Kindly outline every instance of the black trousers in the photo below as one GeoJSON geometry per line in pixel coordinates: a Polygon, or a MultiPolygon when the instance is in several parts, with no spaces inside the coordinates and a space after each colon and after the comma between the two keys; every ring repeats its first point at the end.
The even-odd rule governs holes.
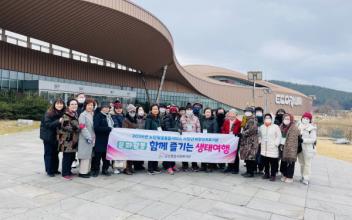
{"type": "Polygon", "coordinates": [[[257,167],[257,171],[262,172],[265,166],[265,165],[262,158],[263,156],[261,154],[261,145],[259,145],[256,157],[257,167]]]}
{"type": "Polygon", "coordinates": [[[246,163],[247,173],[251,174],[255,174],[254,173],[256,169],[256,161],[254,160],[245,160],[246,163]]]}
{"type": "Polygon", "coordinates": [[[55,140],[55,142],[49,142],[45,141],[43,142],[44,146],[44,157],[45,169],[47,174],[53,174],[57,172],[58,172],[59,165],[58,148],[58,144],[55,140]]]}
{"type": "Polygon", "coordinates": [[[228,169],[235,172],[239,172],[239,166],[240,162],[239,155],[239,150],[237,150],[236,155],[236,157],[234,163],[228,163],[228,169]]]}
{"type": "Polygon", "coordinates": [[[94,158],[93,156],[92,161],[91,170],[95,172],[99,172],[100,168],[100,162],[101,160],[103,164],[102,168],[102,171],[107,171],[110,165],[110,161],[106,159],[106,152],[94,152],[94,158]]]}
{"type": "MultiPolygon", "coordinates": [[[[187,162],[182,162],[182,168],[188,168],[189,167],[189,163],[187,162]]],[[[192,162],[191,165],[192,163],[192,168],[194,168],[198,167],[198,166],[197,162],[192,162]]]]}
{"type": "Polygon", "coordinates": [[[143,167],[144,161],[133,161],[133,164],[134,168],[138,170],[138,169],[142,169],[143,167]]]}
{"type": "Polygon", "coordinates": [[[283,175],[284,176],[287,178],[293,178],[295,166],[295,162],[291,162],[281,161],[280,170],[280,171],[283,175]]]}
{"type": "Polygon", "coordinates": [[[158,170],[158,161],[148,161],[148,171],[154,171],[158,170]]]}
{"type": "Polygon", "coordinates": [[[72,163],[75,159],[75,157],[76,153],[74,152],[71,153],[63,152],[62,165],[62,176],[67,176],[72,175],[71,169],[72,163]]]}
{"type": "Polygon", "coordinates": [[[265,175],[269,175],[275,178],[278,167],[278,158],[273,158],[262,156],[261,157],[261,161],[264,166],[265,174],[265,175]]]}
{"type": "Polygon", "coordinates": [[[167,169],[172,168],[177,164],[175,162],[169,161],[165,161],[161,163],[163,164],[162,165],[164,169],[167,169]]]}

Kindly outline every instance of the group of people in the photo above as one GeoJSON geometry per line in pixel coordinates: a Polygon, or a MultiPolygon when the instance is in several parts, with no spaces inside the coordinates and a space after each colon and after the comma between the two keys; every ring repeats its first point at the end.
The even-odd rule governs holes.
{"type": "MultiPolygon", "coordinates": [[[[194,132],[232,134],[239,137],[239,143],[237,153],[233,163],[226,164],[204,163],[199,164],[195,162],[182,162],[182,166],[178,168],[175,162],[163,161],[160,166],[171,175],[181,170],[185,172],[211,172],[216,169],[226,173],[240,174],[240,159],[245,160],[246,172],[242,173],[243,178],[251,178],[262,174],[262,179],[276,180],[276,176],[279,172],[282,174],[281,181],[292,184],[297,157],[301,168],[302,184],[308,184],[311,167],[311,161],[315,154],[316,148],[316,127],[312,121],[313,117],[308,111],[296,123],[292,114],[286,113],[284,109],[279,109],[275,115],[268,113],[264,114],[263,107],[248,107],[244,110],[244,114],[241,118],[236,109],[231,109],[227,112],[222,108],[215,109],[205,108],[200,103],[188,104],[184,107],[151,104],[148,115],[142,106],[127,105],[124,113],[123,104],[118,100],[112,103],[107,102],[97,103],[93,98],[86,98],[84,94],[78,94],[77,98],[68,100],[65,106],[63,99],[56,99],[43,117],[40,129],[40,136],[44,144],[44,157],[46,173],[50,178],[60,173],[66,180],[71,180],[75,175],[71,172],[73,161],[79,161],[79,172],[78,176],[83,178],[96,177],[100,174],[109,176],[113,173],[117,174],[121,172],[131,176],[134,172],[145,170],[144,161],[110,161],[106,159],[106,154],[109,135],[113,128],[123,128],[153,130],[177,132],[194,132]],[[59,170],[59,152],[63,152],[61,174],[59,170]]],[[[147,161],[147,174],[156,174],[161,172],[158,161],[147,161]]]]}

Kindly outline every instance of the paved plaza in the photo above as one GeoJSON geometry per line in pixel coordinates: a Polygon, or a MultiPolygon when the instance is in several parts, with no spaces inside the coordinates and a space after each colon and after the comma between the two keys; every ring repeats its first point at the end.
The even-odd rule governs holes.
{"type": "MultiPolygon", "coordinates": [[[[0,219],[92,219],[96,220],[117,219],[139,220],[148,219],[216,220],[225,219],[251,219],[255,220],[266,219],[276,220],[303,219],[334,220],[352,220],[352,164],[350,163],[319,156],[314,159],[311,184],[307,186],[300,184],[296,175],[294,184],[285,184],[279,181],[271,182],[259,178],[246,179],[238,175],[215,172],[210,174],[204,173],[177,173],[173,176],[164,173],[159,175],[151,176],[143,172],[130,176],[121,174],[108,177],[100,176],[96,178],[84,179],[76,177],[71,181],[65,180],[59,176],[52,178],[45,175],[43,161],[43,147],[39,135],[39,130],[29,132],[0,136],[0,219]]],[[[241,166],[242,172],[245,167],[241,166]]]]}

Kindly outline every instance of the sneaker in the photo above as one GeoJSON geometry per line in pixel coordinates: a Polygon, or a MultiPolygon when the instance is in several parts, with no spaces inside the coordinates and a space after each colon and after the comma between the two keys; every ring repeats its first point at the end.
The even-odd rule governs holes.
{"type": "Polygon", "coordinates": [[[284,176],[282,176],[281,179],[282,182],[285,182],[286,181],[286,177],[284,176]]]}
{"type": "Polygon", "coordinates": [[[205,172],[208,173],[214,172],[213,171],[213,169],[208,167],[209,168],[206,168],[205,172]]]}
{"type": "Polygon", "coordinates": [[[126,169],[128,168],[124,169],[123,173],[127,175],[132,175],[133,174],[130,169],[126,169]]]}
{"type": "Polygon", "coordinates": [[[182,167],[182,171],[184,172],[188,172],[189,170],[189,168],[187,167],[182,167]]]}
{"type": "Polygon", "coordinates": [[[248,173],[242,176],[245,178],[253,178],[254,176],[254,174],[253,174],[248,173]]]}
{"type": "Polygon", "coordinates": [[[114,169],[113,173],[116,174],[120,174],[120,171],[118,169],[114,169]]]}
{"type": "Polygon", "coordinates": [[[249,173],[246,172],[244,173],[242,173],[241,176],[243,176],[243,177],[247,175],[249,173]]]}
{"type": "Polygon", "coordinates": [[[74,160],[72,163],[71,168],[77,168],[79,165],[79,161],[78,160],[74,160]]]}
{"type": "Polygon", "coordinates": [[[305,185],[309,185],[309,181],[308,180],[304,180],[303,178],[302,183],[305,185]]]}
{"type": "Polygon", "coordinates": [[[161,172],[162,171],[158,168],[157,168],[153,170],[155,174],[160,174],[161,172]]]}
{"type": "Polygon", "coordinates": [[[99,171],[92,171],[91,174],[92,177],[98,177],[99,173],[99,171]]]}
{"type": "Polygon", "coordinates": [[[266,174],[262,176],[262,179],[270,179],[270,176],[266,174]]]}
{"type": "Polygon", "coordinates": [[[102,175],[109,176],[111,176],[111,173],[108,171],[102,171],[102,175]]]}
{"type": "Polygon", "coordinates": [[[293,178],[285,178],[287,179],[283,182],[288,183],[293,183],[293,181],[294,183],[293,178]]]}
{"type": "Polygon", "coordinates": [[[90,178],[90,175],[88,174],[79,174],[78,176],[82,178],[90,178]]]}
{"type": "Polygon", "coordinates": [[[179,169],[175,166],[172,168],[174,172],[179,172],[179,169]]]}
{"type": "Polygon", "coordinates": [[[229,168],[227,168],[223,170],[223,173],[229,173],[233,172],[233,169],[229,168]]]}
{"type": "Polygon", "coordinates": [[[195,172],[199,172],[199,167],[198,166],[196,167],[192,167],[192,171],[195,172]]]}
{"type": "Polygon", "coordinates": [[[172,168],[168,168],[167,170],[168,174],[173,175],[174,175],[174,172],[172,168]]]}
{"type": "Polygon", "coordinates": [[[155,172],[152,170],[148,170],[147,173],[149,175],[155,175],[155,172]]]}
{"type": "Polygon", "coordinates": [[[62,173],[59,171],[55,171],[54,174],[60,175],[62,173]]]}
{"type": "Polygon", "coordinates": [[[55,177],[55,174],[51,173],[47,173],[47,176],[51,177],[55,177]]]}
{"type": "Polygon", "coordinates": [[[270,177],[270,181],[275,182],[276,181],[276,177],[275,176],[271,176],[273,177],[270,177]]]}
{"type": "Polygon", "coordinates": [[[69,175],[68,176],[64,176],[62,177],[66,180],[72,180],[73,178],[73,177],[69,175]]]}

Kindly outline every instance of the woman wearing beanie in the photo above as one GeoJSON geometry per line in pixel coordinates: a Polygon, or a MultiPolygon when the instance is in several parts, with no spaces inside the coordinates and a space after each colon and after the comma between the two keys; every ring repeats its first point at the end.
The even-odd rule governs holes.
{"type": "Polygon", "coordinates": [[[283,115],[286,114],[285,110],[283,109],[278,109],[275,116],[274,124],[279,125],[277,126],[281,126],[281,125],[283,121],[283,115]]]}
{"type": "Polygon", "coordinates": [[[260,152],[263,165],[264,165],[265,171],[263,179],[270,179],[270,181],[276,181],[276,174],[278,167],[279,150],[278,149],[282,136],[281,131],[279,126],[273,123],[271,114],[265,114],[264,119],[264,123],[259,129],[259,143],[261,144],[261,148],[260,152]]]}
{"type": "Polygon", "coordinates": [[[62,167],[62,175],[66,180],[70,180],[74,177],[71,171],[71,167],[72,163],[75,159],[75,155],[77,151],[78,146],[79,130],[80,132],[79,124],[77,116],[78,101],[75,99],[70,99],[67,103],[67,107],[65,112],[62,118],[60,129],[58,131],[58,139],[59,149],[63,152],[62,167]]]}
{"type": "MultiPolygon", "coordinates": [[[[122,103],[118,100],[117,100],[113,103],[113,107],[111,111],[110,112],[112,120],[113,118],[114,126],[112,127],[117,128],[122,128],[123,120],[124,122],[125,117],[123,113],[123,107],[122,103]]],[[[119,168],[124,167],[120,165],[123,164],[123,161],[117,160],[113,160],[112,163],[113,173],[115,174],[119,174],[120,172],[119,168]]]]}
{"type": "Polygon", "coordinates": [[[301,182],[306,185],[310,184],[309,183],[309,179],[311,171],[311,161],[314,156],[315,156],[316,150],[317,132],[317,128],[312,122],[313,117],[311,113],[307,112],[303,114],[301,121],[298,126],[303,141],[302,144],[302,151],[298,154],[298,158],[300,165],[301,169],[301,176],[302,174],[301,182]]]}
{"type": "MultiPolygon", "coordinates": [[[[186,114],[182,116],[180,120],[181,122],[182,133],[183,132],[195,132],[200,133],[201,131],[200,121],[199,121],[198,117],[193,114],[193,108],[191,104],[189,102],[186,107],[186,114]]],[[[197,163],[196,162],[192,162],[192,169],[194,172],[198,172],[199,171],[199,167],[197,163]]],[[[188,171],[189,166],[188,162],[182,162],[182,170],[184,171],[188,171]]]]}
{"type": "Polygon", "coordinates": [[[95,104],[94,99],[86,98],[84,105],[84,111],[80,114],[79,119],[79,126],[81,130],[79,135],[78,150],[77,157],[79,160],[79,177],[86,178],[90,178],[90,172],[92,156],[92,152],[95,142],[95,135],[93,123],[94,105],[95,104]]]}
{"type": "Polygon", "coordinates": [[[293,178],[295,166],[295,163],[297,159],[297,155],[299,136],[300,134],[298,128],[295,123],[294,120],[293,116],[290,114],[284,114],[283,117],[283,122],[281,126],[280,127],[282,135],[281,142],[280,150],[282,150],[282,155],[280,169],[282,176],[281,181],[285,182],[286,183],[291,183],[293,182],[293,178]]]}
{"type": "Polygon", "coordinates": [[[241,175],[247,178],[249,178],[254,177],[254,173],[256,168],[256,156],[258,149],[258,131],[257,120],[254,114],[254,108],[250,107],[249,107],[245,109],[246,123],[243,129],[241,137],[240,149],[240,155],[242,160],[245,160],[246,164],[247,172],[241,175]]]}
{"type": "Polygon", "coordinates": [[[45,168],[46,172],[49,177],[53,177],[57,174],[62,174],[58,171],[59,165],[58,147],[57,136],[57,131],[60,127],[63,119],[62,117],[65,111],[65,103],[61,98],[57,98],[54,102],[50,108],[48,109],[43,118],[40,125],[40,137],[43,141],[44,147],[44,156],[45,168]]]}
{"type": "MultiPolygon", "coordinates": [[[[170,113],[166,115],[164,122],[165,129],[166,131],[177,132],[181,132],[181,128],[180,117],[178,111],[178,107],[176,106],[170,106],[169,112],[170,113]]],[[[163,164],[164,169],[166,169],[169,174],[172,175],[173,175],[175,171],[179,171],[178,170],[176,167],[176,163],[173,161],[165,161],[161,164],[163,164]]]]}
{"type": "MultiPolygon", "coordinates": [[[[162,131],[161,124],[161,120],[159,116],[159,107],[157,104],[153,104],[150,109],[150,114],[147,116],[145,124],[145,129],[148,130],[155,130],[162,131]]],[[[158,167],[158,161],[148,161],[148,174],[152,175],[156,174],[161,173],[160,169],[158,167]]]]}
{"type": "Polygon", "coordinates": [[[102,102],[101,104],[100,111],[95,112],[93,119],[94,129],[96,136],[96,140],[94,150],[94,156],[92,160],[92,169],[91,167],[93,177],[97,177],[99,175],[100,167],[100,160],[103,164],[102,169],[102,174],[108,176],[112,175],[108,171],[110,163],[106,158],[106,154],[108,142],[109,135],[114,126],[114,122],[109,113],[110,109],[110,104],[107,102],[102,102]]]}
{"type": "MultiPolygon", "coordinates": [[[[137,123],[136,108],[133,104],[129,104],[126,109],[127,113],[122,125],[123,128],[136,129],[137,127],[137,123]]],[[[128,160],[127,162],[126,160],[126,167],[123,172],[128,175],[132,175],[133,173],[133,161],[128,160]]]]}

